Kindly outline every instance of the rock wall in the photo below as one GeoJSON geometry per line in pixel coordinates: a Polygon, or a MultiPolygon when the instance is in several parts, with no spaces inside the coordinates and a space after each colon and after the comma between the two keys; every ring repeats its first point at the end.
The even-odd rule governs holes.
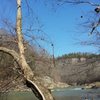
{"type": "Polygon", "coordinates": [[[52,70],[54,71],[55,69],[55,71],[52,76],[53,76],[53,78],[57,81],[59,81],[71,84],[81,84],[90,83],[96,81],[100,81],[100,72],[99,74],[100,68],[100,61],[98,57],[98,59],[96,58],[87,59],[85,58],[71,58],[69,59],[62,59],[56,60],[56,67],[52,70]]]}

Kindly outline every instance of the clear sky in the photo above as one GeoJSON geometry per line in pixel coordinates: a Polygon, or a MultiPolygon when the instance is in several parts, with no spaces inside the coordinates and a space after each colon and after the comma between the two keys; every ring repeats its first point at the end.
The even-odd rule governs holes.
{"type": "Polygon", "coordinates": [[[88,12],[92,10],[93,12],[94,10],[95,9],[87,6],[89,5],[84,6],[84,5],[79,6],[65,5],[57,8],[56,6],[56,11],[52,10],[47,6],[49,5],[45,6],[43,3],[39,3],[38,7],[36,7],[36,10],[35,10],[37,14],[38,15],[41,22],[44,26],[43,27],[44,31],[49,35],[53,42],[55,47],[55,55],[57,56],[68,53],[77,52],[90,52],[94,53],[97,52],[97,48],[90,46],[86,46],[80,45],[80,42],[85,40],[87,39],[91,39],[92,37],[93,36],[88,36],[88,31],[85,33],[83,33],[83,26],[82,28],[79,24],[83,22],[83,21],[87,16],[86,12],[88,12]],[[80,16],[83,16],[83,19],[80,18],[80,16]]]}
{"type": "MultiPolygon", "coordinates": [[[[97,48],[90,46],[86,46],[80,45],[80,42],[85,40],[87,39],[91,39],[92,37],[93,36],[88,36],[88,31],[83,33],[83,28],[82,28],[80,23],[85,22],[82,20],[86,19],[87,15],[86,11],[87,12],[92,11],[95,9],[87,5],[86,6],[84,5],[79,6],[65,5],[59,7],[55,6],[52,10],[52,6],[47,3],[43,3],[42,0],[38,0],[34,3],[35,2],[30,2],[31,7],[33,10],[35,15],[38,16],[39,21],[41,25],[43,25],[42,29],[47,35],[50,42],[52,41],[54,44],[54,46],[55,56],[59,56],[65,54],[71,53],[74,52],[88,52],[95,53],[97,52],[97,48]],[[83,16],[83,18],[80,18],[80,16],[83,16]]],[[[48,52],[52,54],[52,49],[50,44],[48,43],[44,43],[44,47],[48,50],[48,52]]],[[[10,7],[9,6],[9,10],[11,10],[9,15],[11,18],[11,20],[15,19],[14,14],[15,16],[15,11],[10,7]]],[[[24,12],[26,12],[26,6],[23,6],[24,12]]],[[[4,8],[4,11],[6,15],[7,9],[4,8]]],[[[0,13],[2,13],[1,11],[2,8],[0,7],[0,13]]],[[[27,27],[25,23],[24,25],[24,28],[27,27]]],[[[28,18],[28,15],[25,17],[28,18]]],[[[3,0],[6,1],[8,0],[3,0]]],[[[10,0],[13,1],[15,0],[10,0]]],[[[7,3],[9,2],[4,2],[7,3]]]]}

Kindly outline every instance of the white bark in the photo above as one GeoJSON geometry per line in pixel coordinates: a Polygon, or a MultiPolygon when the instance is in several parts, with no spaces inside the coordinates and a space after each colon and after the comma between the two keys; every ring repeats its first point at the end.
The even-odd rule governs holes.
{"type": "Polygon", "coordinates": [[[24,48],[23,41],[22,28],[22,21],[21,8],[21,0],[17,0],[17,15],[16,28],[16,32],[18,40],[18,45],[19,51],[20,61],[22,62],[21,65],[22,63],[22,68],[25,74],[26,74],[25,77],[32,77],[33,76],[33,72],[32,71],[28,65],[25,58],[24,53],[24,48]],[[28,74],[28,75],[27,76],[27,74],[28,74]]]}
{"type": "Polygon", "coordinates": [[[18,40],[19,55],[19,61],[17,62],[20,62],[21,70],[23,71],[23,75],[26,80],[30,86],[29,86],[32,90],[33,91],[37,94],[35,95],[39,94],[38,95],[39,100],[53,100],[53,98],[49,90],[45,87],[44,87],[42,83],[34,77],[34,73],[33,72],[27,63],[24,55],[25,52],[24,51],[23,39],[22,28],[22,17],[21,13],[22,15],[21,10],[21,0],[17,0],[17,13],[16,28],[16,32],[18,40]]]}

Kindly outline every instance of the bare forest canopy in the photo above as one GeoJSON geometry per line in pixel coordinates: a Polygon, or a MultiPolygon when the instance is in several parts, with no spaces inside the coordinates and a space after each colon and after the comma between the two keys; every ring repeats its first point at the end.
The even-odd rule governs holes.
{"type": "MultiPolygon", "coordinates": [[[[18,42],[16,34],[13,34],[8,31],[5,29],[1,28],[0,31],[0,46],[3,46],[8,48],[13,49],[18,52],[18,42]]],[[[41,57],[44,53],[44,55],[47,54],[46,56],[50,57],[49,56],[49,55],[45,49],[38,47],[35,43],[34,45],[30,43],[29,42],[29,41],[24,39],[24,42],[25,50],[27,53],[28,56],[28,52],[31,53],[32,53],[35,55],[33,56],[38,55],[41,57]]]]}
{"type": "Polygon", "coordinates": [[[66,58],[64,59],[69,58],[88,58],[86,59],[91,58],[99,58],[100,56],[100,54],[89,53],[85,52],[86,53],[78,52],[77,53],[73,53],[65,54],[61,56],[57,57],[57,59],[62,59],[66,58]]]}

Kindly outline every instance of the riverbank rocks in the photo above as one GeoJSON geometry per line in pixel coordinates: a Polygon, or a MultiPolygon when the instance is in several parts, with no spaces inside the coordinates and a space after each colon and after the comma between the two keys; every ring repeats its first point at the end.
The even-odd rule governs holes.
{"type": "Polygon", "coordinates": [[[65,83],[59,82],[55,82],[53,79],[48,76],[43,76],[45,77],[40,78],[42,77],[38,77],[41,79],[39,79],[44,85],[46,87],[49,89],[59,88],[63,88],[71,86],[65,83]]]}
{"type": "Polygon", "coordinates": [[[87,89],[96,88],[100,88],[100,82],[93,82],[95,83],[86,84],[85,87],[87,89]]]}
{"type": "Polygon", "coordinates": [[[91,88],[100,88],[100,82],[96,82],[89,84],[93,87],[91,88]]]}
{"type": "Polygon", "coordinates": [[[58,83],[51,84],[49,88],[51,89],[58,88],[66,88],[70,86],[71,85],[69,85],[65,83],[57,82],[58,83]]]}
{"type": "Polygon", "coordinates": [[[96,82],[94,83],[97,88],[100,88],[100,82],[96,82]]]}

